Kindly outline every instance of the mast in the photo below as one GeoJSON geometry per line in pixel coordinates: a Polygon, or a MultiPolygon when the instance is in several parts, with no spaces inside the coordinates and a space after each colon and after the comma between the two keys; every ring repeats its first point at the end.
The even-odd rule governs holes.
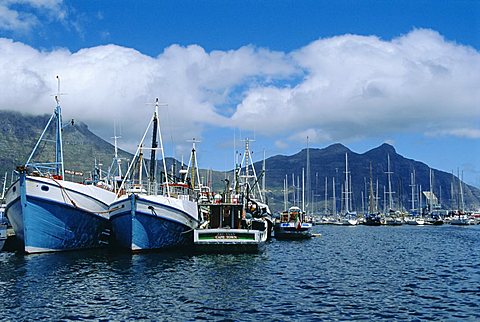
{"type": "Polygon", "coordinates": [[[452,169],[452,179],[450,187],[451,191],[450,192],[450,207],[452,211],[454,208],[454,203],[456,203],[456,198],[454,196],[454,178],[455,180],[454,174],[452,169]]]}
{"type": "Polygon", "coordinates": [[[429,204],[429,208],[431,214],[433,210],[433,186],[432,169],[429,169],[429,184],[430,188],[429,195],[430,193],[429,204]]]}
{"type": "MultiPolygon", "coordinates": [[[[191,184],[191,188],[195,190],[195,187],[196,181],[198,186],[203,185],[203,184],[200,179],[199,169],[198,164],[198,160],[196,156],[196,143],[200,142],[202,141],[197,141],[194,137],[193,139],[188,142],[192,142],[192,148],[189,162],[187,168],[186,172],[187,176],[190,171],[191,184]]],[[[209,173],[207,170],[207,181],[210,180],[209,177],[209,173]]]]}
{"type": "Polygon", "coordinates": [[[263,152],[262,175],[262,198],[265,202],[266,198],[266,174],[266,164],[265,149],[263,152]]]}
{"type": "Polygon", "coordinates": [[[422,189],[422,185],[419,185],[419,189],[418,193],[419,197],[419,209],[420,213],[424,214],[423,213],[423,204],[422,189]]]}
{"type": "Polygon", "coordinates": [[[414,213],[415,213],[415,169],[413,169],[413,171],[411,174],[411,185],[410,183],[411,189],[411,212],[414,213]]]}
{"type": "Polygon", "coordinates": [[[389,210],[392,210],[393,208],[393,202],[391,192],[392,194],[391,187],[391,179],[390,162],[390,158],[388,153],[387,158],[387,166],[388,188],[388,206],[389,210]]]}
{"type": "MultiPolygon", "coordinates": [[[[191,164],[192,162],[191,171],[191,181],[192,179],[191,188],[194,189],[195,189],[195,174],[196,158],[195,139],[193,139],[191,155],[191,164]]],[[[199,182],[200,184],[200,181],[199,182]]]]}
{"type": "Polygon", "coordinates": [[[55,171],[56,175],[61,176],[62,180],[64,177],[64,165],[63,161],[62,128],[62,122],[60,102],[60,95],[62,95],[60,92],[60,79],[57,74],[57,93],[55,96],[56,103],[55,113],[54,111],[56,122],[56,138],[55,142],[56,146],[55,163],[55,171]]]}
{"type": "Polygon", "coordinates": [[[345,207],[345,211],[348,215],[349,211],[349,180],[348,161],[348,155],[349,154],[345,153],[345,203],[344,201],[345,207]]]}
{"type": "Polygon", "coordinates": [[[140,145],[139,159],[138,162],[139,180],[139,184],[142,184],[143,162],[143,156],[142,145],[140,145]]]}
{"type": "Polygon", "coordinates": [[[305,173],[303,167],[302,170],[302,212],[305,213],[305,173]]]}
{"type": "Polygon", "coordinates": [[[386,188],[387,187],[383,186],[383,197],[384,213],[386,216],[387,212],[387,200],[386,196],[387,192],[386,193],[386,188]]]}
{"type": "Polygon", "coordinates": [[[293,172],[292,174],[292,180],[293,196],[293,204],[294,206],[298,205],[296,203],[296,193],[295,178],[293,172]]]}
{"type": "Polygon", "coordinates": [[[390,170],[390,158],[388,153],[387,156],[387,165],[388,171],[387,169],[388,183],[388,204],[389,210],[393,210],[393,205],[392,192],[393,194],[391,187],[391,176],[392,172],[390,170]]]}
{"type": "Polygon", "coordinates": [[[337,213],[336,198],[335,189],[336,191],[335,186],[335,177],[332,177],[332,181],[333,195],[332,202],[333,200],[333,206],[332,204],[333,209],[331,210],[333,210],[333,214],[336,215],[337,213]]]}
{"type": "MultiPolygon", "coordinates": [[[[25,164],[26,167],[33,167],[37,169],[42,168],[47,169],[48,173],[52,170],[55,174],[63,179],[64,177],[63,149],[62,140],[62,122],[60,102],[60,96],[63,95],[60,91],[60,80],[59,76],[56,76],[58,85],[57,86],[57,94],[55,95],[56,105],[55,109],[43,131],[33,150],[30,155],[25,164]],[[47,130],[54,119],[55,119],[55,162],[45,163],[41,163],[31,162],[31,161],[39,146],[41,141],[43,141],[46,134],[47,130]]],[[[13,175],[12,178],[13,181],[13,175]]]]}
{"type": "Polygon", "coordinates": [[[326,176],[325,179],[325,203],[324,212],[326,216],[328,213],[328,190],[327,185],[328,187],[328,180],[326,176]]]}
{"type": "Polygon", "coordinates": [[[305,186],[306,192],[306,202],[305,211],[309,212],[311,200],[310,202],[310,199],[311,183],[310,178],[311,174],[310,167],[310,163],[309,144],[309,138],[307,135],[307,139],[306,164],[306,188],[305,186]]]}
{"type": "MultiPolygon", "coordinates": [[[[158,125],[158,98],[156,98],[154,115],[153,116],[153,127],[152,140],[151,147],[150,168],[149,179],[150,183],[154,183],[155,181],[156,167],[156,151],[158,147],[157,137],[158,125]]],[[[166,171],[165,170],[165,175],[167,175],[166,171]]]]}
{"type": "Polygon", "coordinates": [[[375,212],[374,205],[374,199],[373,186],[372,169],[372,164],[370,161],[370,178],[369,195],[369,210],[370,214],[373,214],[375,212]]]}
{"type": "MultiPolygon", "coordinates": [[[[462,179],[460,179],[460,175],[458,175],[459,179],[459,187],[460,199],[459,197],[460,203],[460,210],[463,214],[464,210],[464,204],[463,187],[462,181],[463,179],[463,170],[462,172],[462,179]]],[[[459,171],[458,169],[457,171],[459,171]]]]}

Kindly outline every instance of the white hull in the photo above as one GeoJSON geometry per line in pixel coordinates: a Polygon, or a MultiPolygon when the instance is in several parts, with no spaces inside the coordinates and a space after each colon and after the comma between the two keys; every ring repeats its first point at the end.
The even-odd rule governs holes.
{"type": "Polygon", "coordinates": [[[104,245],[109,233],[108,212],[109,204],[116,198],[114,193],[95,186],[41,177],[29,176],[21,174],[21,178],[10,187],[6,195],[6,215],[14,230],[17,238],[23,243],[25,252],[30,253],[47,252],[100,247],[104,245]]]}
{"type": "Polygon", "coordinates": [[[133,194],[123,196],[118,200],[112,204],[110,208],[111,214],[110,218],[112,225],[114,239],[118,246],[135,251],[154,249],[164,249],[179,246],[184,246],[192,243],[192,230],[198,226],[198,210],[197,203],[192,201],[159,195],[133,194]]]}

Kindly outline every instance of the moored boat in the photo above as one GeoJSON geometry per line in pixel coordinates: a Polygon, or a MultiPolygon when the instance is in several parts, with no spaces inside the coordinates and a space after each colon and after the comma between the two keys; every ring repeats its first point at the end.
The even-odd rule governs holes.
{"type": "MultiPolygon", "coordinates": [[[[158,119],[158,108],[159,104],[157,98],[155,106],[155,111],[143,136],[118,193],[117,198],[110,206],[112,230],[114,243],[120,247],[134,252],[152,250],[161,250],[190,245],[193,241],[193,231],[198,225],[198,211],[195,193],[187,183],[181,182],[171,182],[167,175],[163,176],[165,181],[161,183],[156,182],[156,151],[158,147],[157,137],[160,142],[163,160],[165,160],[163,153],[163,144],[158,119]],[[153,123],[152,142],[150,164],[150,171],[146,182],[142,180],[143,167],[142,150],[144,139],[153,123]],[[138,178],[134,178],[134,164],[138,165],[138,178]]],[[[163,162],[163,172],[167,174],[165,162],[163,162]]]]}
{"type": "Polygon", "coordinates": [[[62,120],[58,94],[56,98],[57,105],[42,134],[25,165],[17,168],[19,178],[11,186],[5,195],[6,203],[5,213],[15,232],[16,237],[20,240],[23,250],[27,253],[48,252],[101,247],[107,245],[110,231],[110,225],[108,219],[108,207],[115,197],[114,193],[99,187],[64,180],[63,150],[62,143],[62,120]],[[47,141],[46,134],[50,126],[55,127],[55,162],[43,163],[33,161],[40,142],[47,141]]]}
{"type": "Polygon", "coordinates": [[[204,218],[204,222],[201,226],[194,230],[194,238],[195,250],[200,252],[215,253],[255,253],[263,250],[267,239],[269,228],[267,222],[258,218],[254,218],[250,213],[246,213],[243,203],[237,203],[238,198],[231,198],[225,197],[232,200],[219,200],[215,203],[205,203],[200,205],[201,212],[204,218]]]}
{"type": "Polygon", "coordinates": [[[380,226],[381,224],[381,218],[380,214],[376,213],[369,213],[365,215],[364,225],[371,226],[380,226]]]}
{"type": "Polygon", "coordinates": [[[426,224],[425,220],[422,216],[412,215],[405,219],[405,223],[409,225],[419,225],[421,226],[426,224]]]}
{"type": "Polygon", "coordinates": [[[281,214],[280,221],[274,225],[274,237],[277,239],[291,239],[289,240],[298,239],[307,239],[312,237],[311,229],[313,228],[311,223],[304,222],[304,215],[300,208],[295,206],[292,206],[285,212],[281,214]]]}
{"type": "MultiPolygon", "coordinates": [[[[271,213],[264,196],[265,189],[264,180],[262,189],[258,186],[259,179],[253,166],[248,139],[245,139],[245,151],[242,162],[236,164],[233,187],[229,187],[230,181],[225,178],[225,189],[223,194],[216,194],[213,201],[200,202],[199,206],[203,221],[199,228],[194,230],[194,242],[196,251],[222,253],[257,252],[263,249],[266,241],[271,238],[273,227],[273,221],[271,213]]],[[[265,176],[265,161],[261,175],[265,176]]]]}

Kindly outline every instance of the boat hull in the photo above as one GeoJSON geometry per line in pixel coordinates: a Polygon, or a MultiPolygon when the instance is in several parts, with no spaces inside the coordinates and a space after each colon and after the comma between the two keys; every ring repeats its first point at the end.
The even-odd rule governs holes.
{"type": "Polygon", "coordinates": [[[312,225],[308,223],[302,223],[300,227],[294,223],[277,223],[274,227],[274,235],[276,239],[283,240],[293,240],[308,239],[312,237],[311,230],[312,225]]]}
{"type": "Polygon", "coordinates": [[[108,244],[110,225],[108,218],[108,203],[114,198],[114,194],[97,187],[39,177],[31,177],[21,174],[20,179],[11,186],[6,195],[7,204],[6,209],[6,215],[23,247],[25,253],[51,252],[102,247],[108,244]]]}
{"type": "Polygon", "coordinates": [[[243,229],[218,228],[214,229],[194,229],[194,237],[195,249],[197,252],[208,253],[256,253],[261,251],[264,249],[268,234],[267,230],[243,229]]]}
{"type": "Polygon", "coordinates": [[[186,200],[182,200],[160,196],[147,196],[132,194],[112,204],[111,209],[111,218],[113,237],[116,246],[128,249],[134,252],[142,251],[168,249],[191,245],[193,240],[193,229],[196,228],[198,221],[198,215],[196,203],[186,200]]]}
{"type": "Polygon", "coordinates": [[[0,251],[2,250],[7,239],[7,224],[0,223],[0,251]]]}

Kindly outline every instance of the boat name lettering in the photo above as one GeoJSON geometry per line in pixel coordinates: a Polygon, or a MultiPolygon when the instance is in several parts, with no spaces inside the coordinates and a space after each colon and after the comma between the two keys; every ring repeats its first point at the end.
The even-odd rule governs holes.
{"type": "Polygon", "coordinates": [[[238,237],[233,233],[218,233],[215,237],[215,239],[237,239],[238,237]]]}

